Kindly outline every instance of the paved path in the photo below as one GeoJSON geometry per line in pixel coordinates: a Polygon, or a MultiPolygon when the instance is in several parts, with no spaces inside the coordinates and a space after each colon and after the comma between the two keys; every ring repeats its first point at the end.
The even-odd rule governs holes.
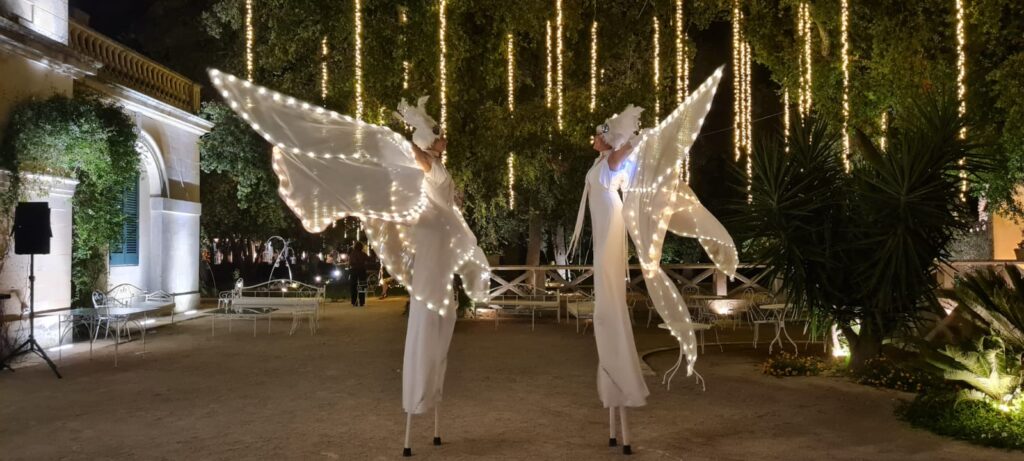
{"type": "MultiPolygon", "coordinates": [[[[399,459],[404,421],[400,406],[400,370],[406,318],[399,316],[404,300],[398,299],[356,310],[345,304],[330,304],[319,334],[287,336],[288,320],[276,320],[271,336],[260,326],[255,339],[249,326],[237,324],[232,335],[221,329],[211,339],[208,319],[194,319],[149,335],[147,356],[133,354],[142,349],[136,342],[122,347],[120,367],[114,369],[110,350],[99,350],[91,362],[85,354],[65,354],[60,382],[39,365],[0,375],[0,458],[6,460],[36,459],[211,460],[256,459],[399,459]]],[[[704,394],[682,376],[668,393],[651,378],[649,406],[632,411],[635,459],[740,460],[807,459],[994,460],[1022,459],[1020,454],[974,447],[917,430],[895,419],[891,408],[902,395],[828,378],[777,379],[760,375],[757,364],[763,359],[747,346],[734,346],[723,353],[710,349],[698,364],[709,385],[704,394]]],[[[444,447],[431,447],[431,417],[420,417],[414,421],[414,459],[624,459],[607,446],[607,414],[598,401],[595,386],[596,353],[592,335],[577,335],[571,325],[555,325],[553,319],[542,319],[531,334],[528,320],[504,322],[496,332],[491,321],[459,321],[451,351],[443,415],[444,447]]],[[[642,349],[670,342],[662,330],[639,328],[642,349]]],[[[654,370],[665,370],[676,359],[671,352],[650,357],[654,370]]]]}

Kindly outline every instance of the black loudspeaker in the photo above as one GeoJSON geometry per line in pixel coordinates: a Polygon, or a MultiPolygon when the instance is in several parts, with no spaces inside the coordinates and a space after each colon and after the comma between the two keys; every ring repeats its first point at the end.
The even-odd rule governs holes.
{"type": "Polygon", "coordinates": [[[50,254],[50,242],[52,235],[50,220],[50,209],[47,202],[19,202],[16,208],[13,230],[15,247],[15,254],[23,255],[50,254]]]}

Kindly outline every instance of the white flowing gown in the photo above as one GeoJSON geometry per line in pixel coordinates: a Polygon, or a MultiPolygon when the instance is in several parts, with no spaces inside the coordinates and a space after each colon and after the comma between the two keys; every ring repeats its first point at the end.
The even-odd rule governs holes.
{"type": "Polygon", "coordinates": [[[586,179],[593,234],[595,303],[593,322],[599,358],[597,383],[599,396],[605,407],[644,406],[649,392],[642,376],[626,301],[627,254],[626,230],[623,218],[623,203],[620,197],[620,191],[627,183],[634,164],[628,160],[623,162],[617,171],[611,170],[607,162],[608,152],[604,152],[587,174],[586,179]]]}

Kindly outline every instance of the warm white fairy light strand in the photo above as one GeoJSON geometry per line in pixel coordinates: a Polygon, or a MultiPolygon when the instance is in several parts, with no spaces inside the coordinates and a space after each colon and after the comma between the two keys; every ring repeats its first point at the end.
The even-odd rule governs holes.
{"type": "Polygon", "coordinates": [[[751,186],[752,170],[752,164],[750,156],[752,142],[751,141],[751,62],[750,47],[746,40],[744,32],[744,19],[740,0],[734,0],[732,15],[732,37],[734,104],[734,131],[733,136],[735,161],[740,161],[745,155],[746,163],[748,198],[751,186]]]}
{"type": "MultiPolygon", "coordinates": [[[[440,0],[439,7],[439,65],[440,87],[440,101],[441,127],[442,131],[447,131],[447,47],[446,41],[447,23],[446,11],[447,7],[447,0],[440,0]]],[[[442,158],[446,159],[446,155],[442,158]]]]}
{"type": "Polygon", "coordinates": [[[562,0],[556,0],[556,42],[557,64],[556,93],[556,99],[557,103],[556,112],[557,127],[560,132],[563,128],[564,122],[564,50],[564,40],[562,0]]]}
{"type": "MultiPolygon", "coordinates": [[[[507,57],[507,73],[508,95],[508,107],[510,114],[514,114],[515,108],[515,57],[514,34],[508,32],[506,49],[507,57]]],[[[507,159],[508,177],[508,203],[509,209],[514,209],[515,205],[515,193],[514,189],[515,181],[515,154],[510,152],[507,159]]]]}
{"type": "Polygon", "coordinates": [[[675,37],[675,55],[676,77],[676,104],[678,105],[682,103],[688,90],[689,65],[685,57],[685,46],[686,44],[684,35],[683,12],[683,0],[675,0],[675,15],[674,19],[675,37]]]}
{"type": "Polygon", "coordinates": [[[784,149],[786,153],[789,153],[790,147],[789,148],[790,139],[789,139],[791,127],[790,104],[789,89],[783,89],[783,133],[784,149]]]}
{"type": "Polygon", "coordinates": [[[253,24],[253,0],[246,0],[245,7],[245,55],[247,80],[254,81],[254,38],[255,36],[253,24]]]}
{"type": "Polygon", "coordinates": [[[812,21],[810,11],[810,5],[806,2],[800,2],[798,9],[798,33],[802,52],[799,59],[800,71],[799,113],[803,121],[810,113],[813,102],[813,76],[812,43],[813,39],[812,32],[812,21]]]}
{"type": "Polygon", "coordinates": [[[324,36],[321,42],[321,100],[324,105],[326,105],[329,92],[329,78],[328,59],[329,55],[328,38],[324,36]]]}
{"type": "Polygon", "coordinates": [[[361,0],[354,0],[354,33],[355,43],[354,50],[355,56],[354,60],[356,111],[356,119],[362,120],[364,109],[363,86],[362,51],[362,9],[361,0]]]}
{"type": "MultiPolygon", "coordinates": [[[[965,116],[967,111],[966,100],[966,39],[964,9],[964,0],[955,0],[956,18],[957,62],[957,92],[959,104],[958,110],[961,118],[965,116]]],[[[968,188],[967,175],[966,171],[962,168],[965,164],[965,160],[961,158],[959,164],[961,167],[960,174],[961,181],[960,190],[960,199],[965,201],[968,188]]],[[[962,127],[959,134],[961,139],[965,139],[967,135],[966,127],[962,127]]]]}
{"type": "Polygon", "coordinates": [[[593,21],[591,28],[590,59],[590,95],[589,110],[593,113],[596,109],[598,81],[598,71],[597,67],[598,59],[598,21],[593,21]]]}
{"type": "MultiPolygon", "coordinates": [[[[402,81],[402,86],[403,90],[407,90],[409,88],[410,76],[410,62],[407,60],[402,60],[402,67],[403,74],[402,81]]],[[[399,21],[403,29],[403,40],[404,38],[405,31],[404,29],[408,22],[408,15],[407,11],[404,7],[399,10],[399,21]]]]}
{"type": "Polygon", "coordinates": [[[553,81],[552,33],[552,26],[550,20],[546,21],[545,52],[546,59],[545,88],[545,103],[546,107],[550,108],[553,101],[553,90],[554,86],[553,81]]]}
{"type": "Polygon", "coordinates": [[[842,104],[842,110],[843,162],[846,173],[849,173],[851,169],[850,156],[850,142],[849,129],[850,107],[849,97],[850,83],[849,60],[849,0],[840,0],[841,14],[841,32],[843,85],[842,104]]]}
{"type": "Polygon", "coordinates": [[[880,120],[880,130],[881,134],[880,139],[880,147],[883,152],[887,149],[888,123],[888,110],[883,110],[880,120]]]}
{"type": "Polygon", "coordinates": [[[654,98],[655,102],[654,107],[654,114],[656,124],[660,119],[660,35],[660,23],[656,15],[653,19],[653,53],[652,57],[654,98]]]}

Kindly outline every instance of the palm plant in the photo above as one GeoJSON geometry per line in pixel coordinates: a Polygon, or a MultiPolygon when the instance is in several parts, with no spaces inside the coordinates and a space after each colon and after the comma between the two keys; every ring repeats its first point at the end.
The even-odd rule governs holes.
{"type": "Polygon", "coordinates": [[[1024,273],[1014,265],[1006,265],[1002,267],[1005,278],[996,268],[989,267],[967,274],[958,281],[956,288],[957,298],[961,307],[978,321],[984,324],[996,335],[1006,342],[1009,347],[1018,351],[1024,351],[1024,273]]]}
{"type": "Polygon", "coordinates": [[[758,240],[756,257],[769,268],[769,276],[778,279],[791,303],[814,314],[820,321],[837,322],[851,344],[851,366],[856,369],[881,352],[883,343],[918,320],[922,310],[939,311],[935,294],[937,265],[949,260],[947,248],[954,236],[970,224],[972,211],[961,195],[961,172],[971,179],[989,167],[987,161],[976,155],[973,146],[959,137],[963,127],[954,98],[932,94],[913,103],[890,132],[888,149],[881,149],[859,130],[855,136],[856,154],[849,174],[844,169],[839,134],[827,123],[818,120],[796,125],[790,135],[788,154],[776,139],[761,144],[753,154],[751,200],[738,224],[758,240]]]}
{"type": "Polygon", "coordinates": [[[949,345],[937,355],[926,360],[941,371],[944,379],[964,382],[973,388],[960,391],[960,398],[974,400],[987,400],[1005,405],[1012,400],[1022,383],[1020,354],[1007,353],[1005,343],[999,337],[982,337],[977,340],[970,349],[949,345]]]}

